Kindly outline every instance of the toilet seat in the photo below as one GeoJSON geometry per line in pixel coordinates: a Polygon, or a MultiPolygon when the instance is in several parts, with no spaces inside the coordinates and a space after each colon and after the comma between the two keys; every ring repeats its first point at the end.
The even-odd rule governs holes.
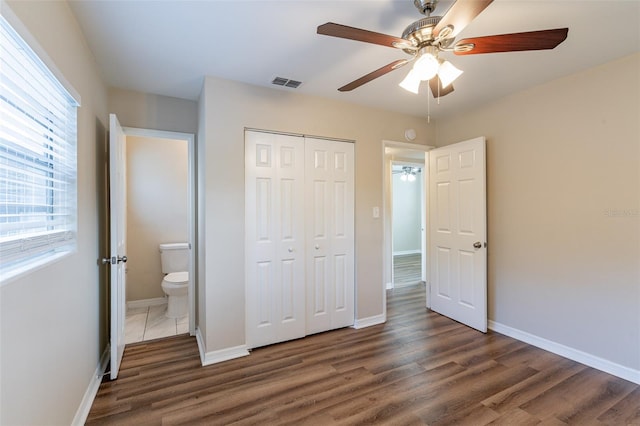
{"type": "Polygon", "coordinates": [[[188,281],[188,272],[184,271],[185,272],[175,272],[167,274],[164,278],[163,281],[168,284],[175,284],[173,285],[182,284],[186,284],[188,281]]]}

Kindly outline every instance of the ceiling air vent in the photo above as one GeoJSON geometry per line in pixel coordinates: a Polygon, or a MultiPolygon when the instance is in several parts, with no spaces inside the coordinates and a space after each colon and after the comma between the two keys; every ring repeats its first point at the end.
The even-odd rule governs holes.
{"type": "Polygon", "coordinates": [[[299,87],[302,83],[302,82],[289,79],[280,77],[277,77],[272,80],[272,84],[283,86],[291,88],[295,88],[299,87]]]}

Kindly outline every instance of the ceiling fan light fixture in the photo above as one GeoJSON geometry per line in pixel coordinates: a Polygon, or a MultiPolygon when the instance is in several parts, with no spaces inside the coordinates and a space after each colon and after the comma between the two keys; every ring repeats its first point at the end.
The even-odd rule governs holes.
{"type": "Polygon", "coordinates": [[[443,88],[445,88],[458,78],[463,72],[463,71],[457,68],[452,64],[446,60],[441,63],[438,71],[438,75],[440,79],[443,88]]]}
{"type": "Polygon", "coordinates": [[[406,90],[415,94],[419,94],[419,88],[421,81],[421,79],[415,68],[409,71],[409,72],[403,80],[399,85],[401,87],[406,90]]]}

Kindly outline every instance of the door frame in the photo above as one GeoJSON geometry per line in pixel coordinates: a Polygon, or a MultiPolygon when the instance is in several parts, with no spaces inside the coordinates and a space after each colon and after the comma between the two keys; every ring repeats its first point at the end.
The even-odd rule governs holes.
{"type": "Polygon", "coordinates": [[[196,267],[197,251],[197,223],[195,214],[197,210],[196,199],[196,163],[195,154],[196,150],[195,141],[195,134],[142,128],[122,127],[126,136],[132,136],[159,139],[164,139],[181,140],[186,141],[188,148],[188,184],[187,182],[188,199],[187,222],[189,243],[191,247],[189,259],[188,305],[189,307],[189,335],[194,337],[196,325],[195,319],[196,307],[196,294],[197,271],[196,267]]]}
{"type": "MultiPolygon", "coordinates": [[[[382,140],[383,175],[383,206],[382,210],[383,228],[383,269],[382,273],[383,315],[386,321],[386,295],[387,285],[393,277],[393,249],[392,226],[393,211],[392,204],[392,164],[396,162],[415,163],[421,161],[411,156],[422,152],[423,172],[423,189],[422,198],[423,202],[422,211],[426,215],[425,228],[422,244],[423,249],[422,268],[427,271],[426,279],[428,285],[428,242],[429,238],[428,233],[429,228],[428,213],[425,205],[428,198],[428,152],[435,147],[431,146],[387,140],[382,140]]],[[[429,305],[429,300],[427,300],[427,308],[429,305]]]]}

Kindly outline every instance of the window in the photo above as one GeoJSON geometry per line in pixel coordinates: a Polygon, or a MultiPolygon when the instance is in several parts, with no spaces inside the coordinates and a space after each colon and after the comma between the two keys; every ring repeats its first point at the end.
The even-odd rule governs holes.
{"type": "Polygon", "coordinates": [[[75,249],[76,243],[76,172],[77,102],[27,44],[13,29],[4,17],[0,17],[0,118],[0,281],[3,282],[16,275],[45,263],[75,249]]]}

